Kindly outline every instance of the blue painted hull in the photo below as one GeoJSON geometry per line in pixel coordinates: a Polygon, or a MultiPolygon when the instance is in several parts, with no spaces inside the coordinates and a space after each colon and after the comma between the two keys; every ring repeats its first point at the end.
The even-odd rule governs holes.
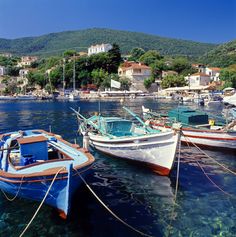
{"type": "MultiPolygon", "coordinates": [[[[82,181],[77,172],[82,172],[83,177],[89,173],[88,168],[84,173],[82,169],[77,171],[73,170],[70,178],[68,173],[63,174],[59,174],[53,184],[44,202],[49,205],[58,209],[62,217],[66,218],[70,211],[71,199],[75,191],[79,188],[82,183],[82,181]]],[[[54,175],[50,175],[48,176],[37,176],[28,178],[7,178],[3,176],[0,176],[0,187],[4,192],[24,198],[38,201],[42,201],[52,182],[54,175]]]]}

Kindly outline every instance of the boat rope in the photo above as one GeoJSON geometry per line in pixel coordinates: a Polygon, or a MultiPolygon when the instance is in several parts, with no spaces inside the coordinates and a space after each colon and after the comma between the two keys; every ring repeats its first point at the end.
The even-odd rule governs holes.
{"type": "Polygon", "coordinates": [[[183,131],[182,134],[180,134],[184,136],[186,140],[185,140],[188,144],[188,142],[192,144],[194,146],[207,157],[212,160],[221,167],[231,173],[235,175],[236,175],[236,172],[235,172],[231,170],[227,167],[224,165],[220,163],[210,156],[205,152],[198,146],[194,143],[186,136],[183,134],[183,131]]]}
{"type": "MultiPolygon", "coordinates": [[[[226,195],[230,196],[232,198],[234,198],[234,196],[232,196],[233,195],[225,191],[214,182],[205,171],[204,169],[198,161],[196,161],[197,164],[202,171],[203,173],[212,184],[218,189],[226,195]]],[[[190,148],[190,146],[188,142],[186,140],[189,150],[190,148]]]]}
{"type": "Polygon", "coordinates": [[[141,236],[152,237],[153,237],[153,236],[146,234],[140,231],[134,227],[130,225],[123,220],[119,217],[104,203],[96,194],[85,180],[80,174],[77,170],[76,171],[80,177],[81,179],[89,190],[99,202],[110,214],[123,224],[135,232],[141,235],[141,236]]]}
{"type": "Polygon", "coordinates": [[[171,216],[169,225],[167,227],[167,237],[170,236],[172,227],[172,222],[174,219],[174,214],[175,208],[177,204],[177,198],[179,183],[179,177],[180,167],[180,163],[181,147],[181,141],[179,141],[178,153],[177,170],[176,179],[175,192],[173,206],[171,213],[171,216]]]}
{"type": "Polygon", "coordinates": [[[26,226],[25,228],[19,236],[20,237],[22,237],[26,231],[29,227],[32,222],[38,213],[44,202],[49,193],[49,190],[50,192],[52,186],[55,181],[57,176],[61,171],[65,169],[65,167],[63,167],[59,169],[55,175],[46,193],[45,194],[45,195],[37,209],[33,216],[29,222],[26,226]]]}
{"type": "Polygon", "coordinates": [[[13,198],[9,198],[5,192],[3,192],[5,191],[1,189],[2,192],[8,201],[14,201],[15,199],[18,195],[22,185],[24,176],[22,176],[20,185],[17,191],[15,196],[13,198]]]}
{"type": "Polygon", "coordinates": [[[196,161],[198,165],[204,174],[211,183],[218,189],[225,194],[231,197],[233,197],[231,194],[225,191],[216,184],[209,176],[205,171],[198,161],[196,161]]]}

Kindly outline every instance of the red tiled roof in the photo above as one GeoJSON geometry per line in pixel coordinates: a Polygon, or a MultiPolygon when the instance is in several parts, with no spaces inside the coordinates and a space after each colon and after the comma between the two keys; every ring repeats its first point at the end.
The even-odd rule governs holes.
{"type": "Polygon", "coordinates": [[[214,67],[209,67],[209,69],[216,71],[220,71],[221,69],[222,68],[214,67]]]}
{"type": "Polygon", "coordinates": [[[152,69],[148,66],[143,64],[132,62],[125,62],[121,67],[122,70],[137,69],[152,69]]]}

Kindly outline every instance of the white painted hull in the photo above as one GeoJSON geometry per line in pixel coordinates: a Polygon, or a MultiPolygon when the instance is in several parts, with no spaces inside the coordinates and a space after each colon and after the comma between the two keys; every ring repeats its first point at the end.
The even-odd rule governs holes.
{"type": "Polygon", "coordinates": [[[221,148],[236,149],[236,132],[225,132],[201,130],[198,131],[194,130],[187,130],[183,129],[183,136],[181,136],[181,141],[184,142],[192,143],[204,146],[214,147],[221,148]]]}
{"type": "Polygon", "coordinates": [[[179,135],[175,134],[171,131],[172,132],[159,133],[161,134],[144,135],[136,137],[108,139],[104,139],[104,137],[97,135],[89,134],[90,140],[90,144],[98,150],[107,154],[124,159],[140,162],[148,166],[158,173],[162,175],[168,175],[173,165],[175,157],[177,145],[179,139],[179,135]]]}
{"type": "MultiPolygon", "coordinates": [[[[218,130],[213,130],[199,129],[183,128],[182,130],[183,134],[181,137],[181,141],[185,143],[189,143],[189,145],[193,145],[190,143],[192,143],[203,146],[210,147],[223,148],[232,149],[236,150],[236,131],[230,132],[226,132],[218,130]]],[[[161,126],[159,125],[153,125],[154,128],[158,128],[161,126]]]]}

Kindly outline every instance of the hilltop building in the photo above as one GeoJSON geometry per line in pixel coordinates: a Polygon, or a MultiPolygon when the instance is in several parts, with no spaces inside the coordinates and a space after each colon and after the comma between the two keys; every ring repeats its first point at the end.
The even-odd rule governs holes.
{"type": "Polygon", "coordinates": [[[12,54],[7,52],[3,53],[0,53],[0,57],[1,56],[9,58],[12,57],[12,54]]]}
{"type": "Polygon", "coordinates": [[[150,77],[151,75],[151,68],[145,65],[140,63],[130,62],[126,61],[123,65],[118,68],[118,74],[120,77],[124,77],[130,79],[131,83],[131,90],[139,90],[146,91],[146,89],[144,86],[144,81],[145,79],[150,77]]]}
{"type": "Polygon", "coordinates": [[[88,56],[93,55],[91,54],[96,54],[104,52],[108,52],[111,48],[112,50],[112,45],[110,44],[99,44],[101,45],[96,44],[98,45],[93,45],[88,48],[88,56]]]}

